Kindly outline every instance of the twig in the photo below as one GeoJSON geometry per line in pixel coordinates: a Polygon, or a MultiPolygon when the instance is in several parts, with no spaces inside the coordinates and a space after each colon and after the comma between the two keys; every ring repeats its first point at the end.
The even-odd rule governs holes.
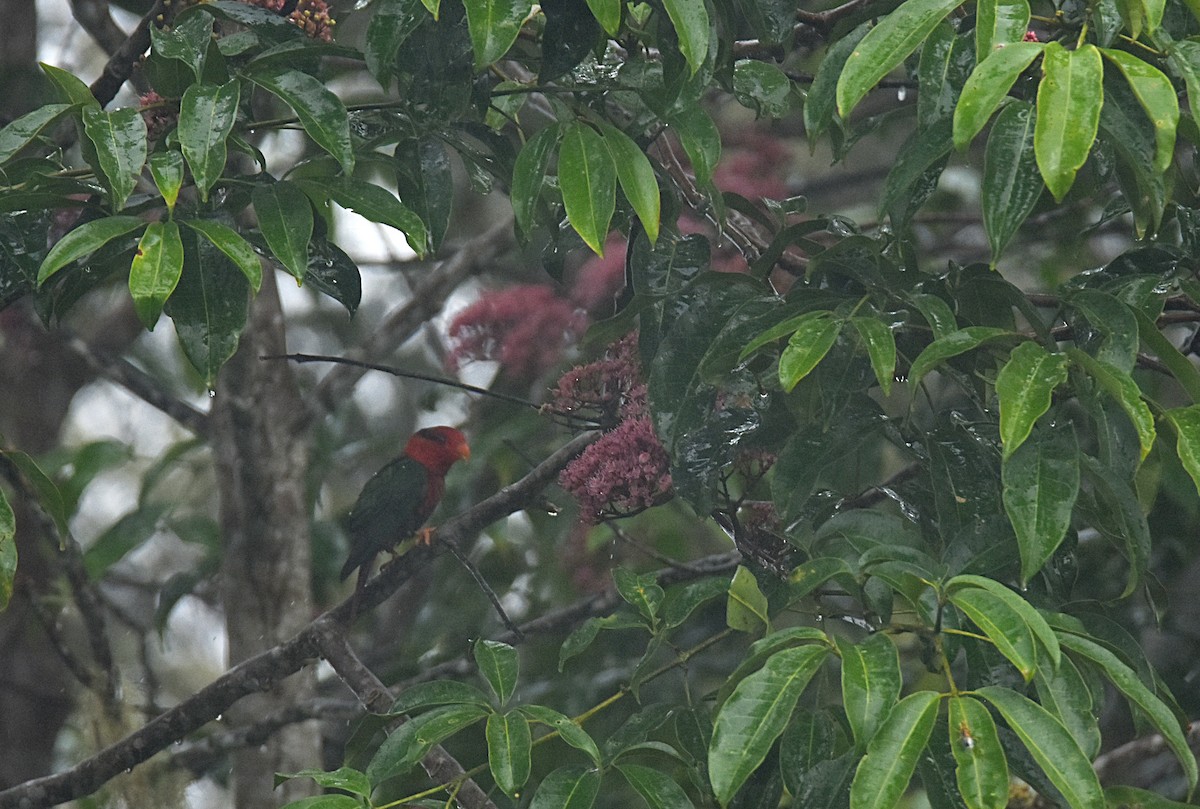
{"type": "MultiPolygon", "coordinates": [[[[324,626],[318,634],[318,645],[322,656],[370,712],[379,714],[387,712],[393,703],[387,688],[358,658],[347,642],[343,633],[331,626],[324,626]]],[[[455,794],[456,801],[467,809],[496,809],[495,805],[472,779],[464,777],[466,772],[462,765],[439,745],[435,745],[422,760],[422,767],[434,781],[442,783],[461,780],[461,785],[455,794]]],[[[407,720],[397,716],[392,726],[397,727],[407,720]]]]}
{"type": "Polygon", "coordinates": [[[126,34],[116,23],[110,14],[108,0],[71,0],[70,4],[74,19],[100,46],[107,55],[111,56],[119,50],[126,40],[126,34]]]}
{"type": "Polygon", "coordinates": [[[110,103],[126,80],[132,76],[134,67],[150,45],[150,27],[164,11],[164,0],[155,0],[150,9],[122,44],[112,53],[101,74],[90,86],[91,93],[103,107],[110,103]]]}
{"type": "Polygon", "coordinates": [[[523,636],[520,630],[513,622],[504,609],[496,593],[480,572],[478,568],[462,550],[454,543],[444,541],[446,548],[467,571],[475,581],[477,585],[488,598],[498,616],[507,629],[519,640],[523,640],[523,636]]]}

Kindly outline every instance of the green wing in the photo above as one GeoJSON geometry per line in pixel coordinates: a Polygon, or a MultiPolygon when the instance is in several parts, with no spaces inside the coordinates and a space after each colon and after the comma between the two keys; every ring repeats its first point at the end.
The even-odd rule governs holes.
{"type": "Polygon", "coordinates": [[[377,553],[391,548],[415,533],[429,516],[426,506],[429,486],[428,472],[420,463],[403,455],[384,466],[366,483],[345,523],[350,540],[350,553],[341,574],[344,580],[353,569],[369,562],[377,553]]]}

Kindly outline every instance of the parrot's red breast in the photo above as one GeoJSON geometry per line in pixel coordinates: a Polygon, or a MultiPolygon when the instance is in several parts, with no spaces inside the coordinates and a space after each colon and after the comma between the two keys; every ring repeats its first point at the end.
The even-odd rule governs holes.
{"type": "Polygon", "coordinates": [[[348,558],[340,573],[343,580],[356,568],[363,568],[363,574],[376,554],[393,547],[419,530],[435,509],[444,492],[446,474],[456,461],[469,459],[470,451],[465,436],[457,429],[445,425],[419,430],[409,439],[402,454],[379,470],[365,485],[345,523],[350,542],[348,558]]]}

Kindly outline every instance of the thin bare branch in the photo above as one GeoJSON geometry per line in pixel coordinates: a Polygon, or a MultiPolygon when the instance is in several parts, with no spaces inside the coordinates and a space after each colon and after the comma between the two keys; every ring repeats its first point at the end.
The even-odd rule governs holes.
{"type": "Polygon", "coordinates": [[[155,0],[149,11],[139,22],[135,29],[111,55],[102,73],[90,86],[91,93],[100,103],[102,107],[110,103],[126,80],[133,75],[134,67],[150,46],[150,26],[160,19],[164,12],[164,0],[155,0]]]}

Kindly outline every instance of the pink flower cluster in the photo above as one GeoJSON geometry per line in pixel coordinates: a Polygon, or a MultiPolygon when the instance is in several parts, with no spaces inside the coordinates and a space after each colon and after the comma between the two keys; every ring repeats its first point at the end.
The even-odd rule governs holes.
{"type": "Polygon", "coordinates": [[[554,408],[559,412],[598,412],[605,421],[619,420],[614,427],[591,445],[560,473],[559,483],[580,502],[582,520],[593,524],[607,517],[631,515],[663,501],[670,495],[672,486],[668,455],[656,435],[649,417],[646,388],[637,354],[637,335],[633,332],[611,346],[604,357],[590,364],[574,368],[562,377],[555,391],[554,408]]]}
{"type": "MultiPolygon", "coordinates": [[[[336,24],[330,13],[330,8],[326,0],[298,0],[294,8],[288,15],[288,19],[302,29],[309,37],[325,42],[331,42],[333,37],[333,29],[336,24]]],[[[245,3],[279,13],[287,7],[287,0],[243,0],[245,3]]]]}
{"type": "Polygon", "coordinates": [[[577,339],[587,327],[587,315],[561,297],[548,284],[517,285],[488,293],[456,315],[449,326],[450,362],[456,368],[471,360],[494,360],[500,362],[505,371],[521,378],[531,379],[558,363],[565,348],[577,339]]]}
{"type": "Polygon", "coordinates": [[[140,104],[139,108],[146,125],[148,138],[152,141],[157,140],[174,128],[178,120],[178,101],[169,101],[154,91],[149,91],[139,97],[140,104]]]}

